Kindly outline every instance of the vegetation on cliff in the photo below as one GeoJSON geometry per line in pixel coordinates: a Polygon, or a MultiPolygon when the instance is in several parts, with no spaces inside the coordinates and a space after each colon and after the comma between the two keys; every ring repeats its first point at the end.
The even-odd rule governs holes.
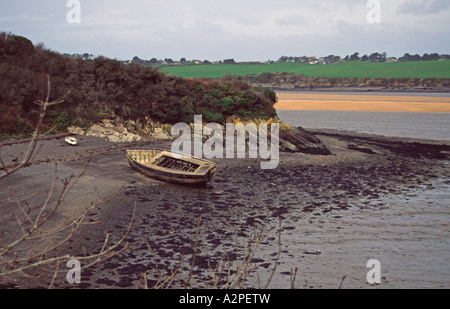
{"type": "Polygon", "coordinates": [[[145,121],[149,119],[163,123],[192,122],[194,115],[201,114],[206,122],[225,122],[228,117],[236,116],[242,119],[250,119],[255,118],[268,119],[277,115],[275,110],[276,96],[272,90],[252,87],[248,83],[232,78],[224,78],[219,80],[203,79],[188,79],[167,75],[155,68],[132,63],[128,64],[115,60],[99,57],[94,59],[72,58],[46,49],[42,44],[35,46],[27,38],[0,32],[0,111],[3,115],[0,119],[0,135],[24,135],[32,133],[34,123],[38,117],[38,107],[35,102],[44,98],[47,92],[47,74],[51,77],[51,99],[65,96],[64,103],[54,107],[46,114],[45,123],[47,130],[64,130],[71,125],[86,127],[105,118],[118,118],[122,120],[145,121]]]}

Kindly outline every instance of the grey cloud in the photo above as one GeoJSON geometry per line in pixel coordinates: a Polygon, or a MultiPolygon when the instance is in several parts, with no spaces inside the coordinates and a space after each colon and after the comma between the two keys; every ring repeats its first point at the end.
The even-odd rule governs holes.
{"type": "Polygon", "coordinates": [[[412,2],[412,1],[405,2],[398,7],[397,11],[399,14],[412,15],[425,15],[438,13],[450,9],[450,1],[446,0],[421,0],[417,1],[412,2]]]}
{"type": "Polygon", "coordinates": [[[282,0],[275,2],[267,0],[226,0],[136,0],[129,2],[108,0],[82,1],[81,24],[68,24],[66,20],[66,0],[50,0],[46,1],[24,0],[20,1],[0,1],[0,31],[7,31],[26,36],[36,43],[42,42],[53,50],[70,53],[85,52],[121,59],[130,59],[136,55],[144,59],[169,57],[177,60],[181,57],[214,60],[233,58],[237,60],[274,60],[283,55],[297,55],[324,56],[331,54],[343,56],[357,51],[361,54],[384,51],[393,56],[402,56],[405,52],[422,54],[426,52],[449,53],[449,20],[446,15],[450,7],[450,0],[382,0],[382,24],[369,24],[365,18],[370,9],[366,7],[367,0],[342,0],[338,1],[324,0],[282,0]]]}
{"type": "Polygon", "coordinates": [[[278,18],[275,22],[276,25],[281,26],[288,26],[303,25],[307,23],[308,19],[308,18],[299,14],[294,14],[282,18],[278,18]]]}

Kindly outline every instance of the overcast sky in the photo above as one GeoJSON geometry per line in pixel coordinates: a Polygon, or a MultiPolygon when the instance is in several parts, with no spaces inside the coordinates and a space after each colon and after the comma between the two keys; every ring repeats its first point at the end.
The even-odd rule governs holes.
{"type": "Polygon", "coordinates": [[[125,60],[137,56],[143,59],[158,58],[216,60],[233,58],[238,61],[265,60],[276,60],[281,56],[326,56],[332,54],[344,57],[355,52],[361,55],[376,52],[385,52],[390,56],[400,57],[405,53],[420,54],[436,52],[450,54],[450,0],[252,0],[133,0],[125,1],[103,0],[78,0],[81,5],[80,23],[69,23],[67,15],[74,17],[72,7],[66,7],[70,0],[0,0],[0,30],[24,36],[36,43],[43,42],[47,48],[63,53],[87,53],[125,60]],[[379,15],[376,3],[380,4],[379,15]]]}

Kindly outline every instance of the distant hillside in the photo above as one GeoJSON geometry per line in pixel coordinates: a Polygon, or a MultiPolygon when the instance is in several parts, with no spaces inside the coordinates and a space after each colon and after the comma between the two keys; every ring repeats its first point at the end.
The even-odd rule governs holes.
{"type": "Polygon", "coordinates": [[[45,98],[47,87],[47,73],[51,80],[51,100],[61,97],[70,91],[63,104],[52,107],[45,120],[48,128],[55,127],[63,132],[70,124],[84,127],[106,118],[128,120],[152,120],[163,123],[192,122],[195,114],[203,114],[205,122],[224,122],[229,116],[236,116],[242,119],[251,118],[260,118],[267,119],[277,115],[274,106],[277,97],[274,92],[268,89],[256,88],[245,82],[230,78],[218,80],[188,79],[172,76],[152,67],[136,64],[127,64],[102,57],[91,59],[84,57],[70,57],[48,50],[41,45],[35,46],[27,38],[0,32],[0,125],[0,135],[29,134],[33,131],[32,123],[37,119],[37,100],[45,98]]]}
{"type": "Polygon", "coordinates": [[[189,77],[219,78],[225,75],[234,75],[238,76],[255,75],[266,73],[278,73],[283,72],[299,74],[309,77],[344,78],[417,78],[421,79],[428,78],[450,78],[450,60],[437,60],[433,61],[390,62],[368,62],[352,61],[329,64],[316,64],[294,63],[281,62],[266,64],[209,64],[166,66],[161,69],[172,76],[189,77]]]}

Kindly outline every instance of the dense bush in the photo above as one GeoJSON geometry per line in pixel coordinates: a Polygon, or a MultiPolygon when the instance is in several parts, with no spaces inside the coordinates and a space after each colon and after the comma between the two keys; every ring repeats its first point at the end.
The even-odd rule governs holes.
{"type": "Polygon", "coordinates": [[[34,131],[34,126],[27,120],[22,118],[19,112],[16,107],[9,107],[4,105],[0,105],[0,138],[11,136],[30,136],[34,131]]]}
{"type": "MultiPolygon", "coordinates": [[[[38,107],[34,102],[45,99],[47,92],[47,73],[51,79],[51,100],[59,98],[69,92],[64,103],[53,107],[46,120],[47,125],[56,127],[63,131],[72,123],[85,125],[107,118],[119,117],[125,120],[151,119],[165,123],[192,122],[195,114],[203,114],[208,121],[224,122],[229,116],[236,115],[242,118],[269,118],[277,115],[273,106],[276,101],[275,93],[267,90],[252,87],[245,82],[229,77],[220,80],[200,79],[187,79],[165,75],[156,68],[133,63],[129,64],[99,56],[92,60],[80,58],[71,58],[46,49],[42,45],[34,46],[28,39],[10,34],[0,33],[0,105],[13,108],[22,119],[31,121],[36,118],[38,107]]],[[[0,133],[7,132],[4,122],[0,133]]]]}

